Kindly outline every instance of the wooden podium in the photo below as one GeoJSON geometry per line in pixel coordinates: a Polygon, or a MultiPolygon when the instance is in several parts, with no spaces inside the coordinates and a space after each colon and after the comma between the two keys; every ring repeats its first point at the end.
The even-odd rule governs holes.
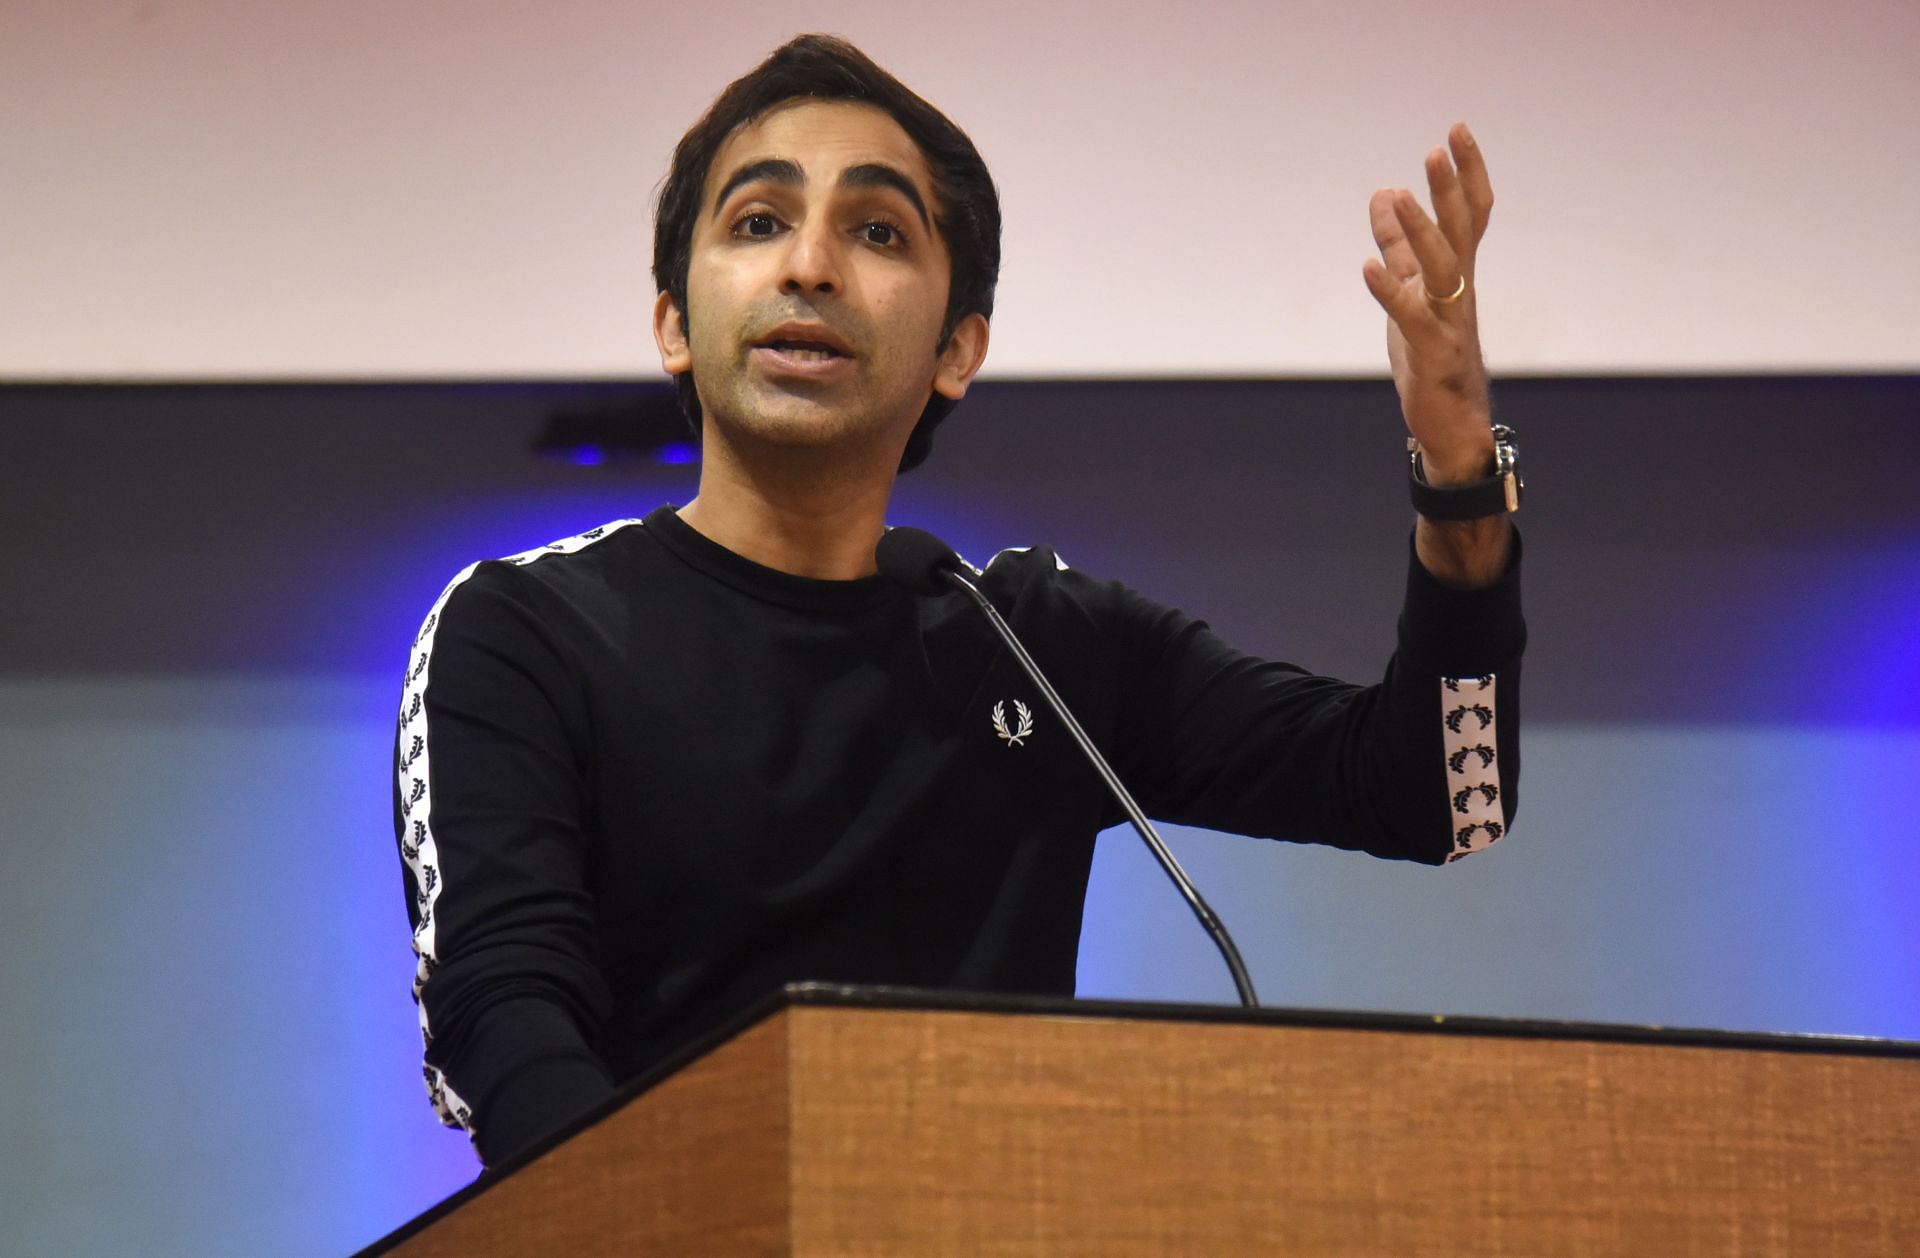
{"type": "Polygon", "coordinates": [[[786,989],[721,1040],[640,1082],[612,1104],[410,1223],[368,1251],[418,1258],[488,1258],[495,1255],[1254,1255],[1920,1255],[1920,1043],[1517,1021],[1042,1000],[811,985],[786,989]]]}

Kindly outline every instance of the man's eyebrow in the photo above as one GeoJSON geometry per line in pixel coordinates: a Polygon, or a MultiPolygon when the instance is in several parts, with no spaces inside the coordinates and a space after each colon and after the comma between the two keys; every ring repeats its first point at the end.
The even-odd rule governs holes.
{"type": "MultiPolygon", "coordinates": [[[[838,186],[843,189],[888,188],[898,192],[912,205],[924,227],[932,229],[924,199],[910,178],[896,168],[880,163],[865,163],[846,168],[839,177],[838,186]]],[[[792,187],[804,186],[806,180],[805,173],[798,163],[785,158],[767,158],[748,163],[735,170],[724,182],[714,201],[712,213],[717,215],[730,197],[741,186],[764,181],[792,187]]]]}
{"type": "Polygon", "coordinates": [[[932,230],[924,200],[912,181],[904,174],[893,167],[878,163],[867,163],[849,167],[841,173],[837,185],[843,189],[862,188],[890,188],[900,193],[911,203],[925,228],[932,230]]]}
{"type": "Polygon", "coordinates": [[[788,159],[769,158],[748,163],[735,170],[724,183],[715,199],[712,212],[717,215],[732,193],[742,185],[764,181],[784,185],[798,187],[805,184],[805,173],[798,164],[788,159]]]}

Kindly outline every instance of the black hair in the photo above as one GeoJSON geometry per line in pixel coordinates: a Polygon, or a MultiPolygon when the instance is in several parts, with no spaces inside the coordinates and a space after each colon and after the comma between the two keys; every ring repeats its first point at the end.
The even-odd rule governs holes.
{"type": "MultiPolygon", "coordinates": [[[[948,248],[951,266],[948,303],[936,352],[943,352],[960,320],[973,313],[990,318],[999,269],[1001,220],[997,194],[988,170],[970,138],[948,118],[848,42],[830,35],[810,34],[797,37],[775,51],[754,70],[730,84],[679,142],[656,206],[653,272],[657,287],[666,292],[688,327],[687,287],[693,234],[712,161],[729,136],[779,105],[799,98],[867,102],[887,112],[917,145],[929,168],[935,196],[932,219],[948,248]]],[[[957,403],[933,392],[903,452],[900,471],[910,470],[928,457],[934,430],[957,403]]],[[[701,408],[690,370],[675,376],[676,391],[697,438],[701,433],[701,408]]]]}

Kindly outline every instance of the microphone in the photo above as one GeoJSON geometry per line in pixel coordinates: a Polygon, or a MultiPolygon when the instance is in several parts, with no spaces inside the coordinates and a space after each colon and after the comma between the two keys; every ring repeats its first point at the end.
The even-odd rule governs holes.
{"type": "Polygon", "coordinates": [[[933,595],[955,586],[967,595],[983,613],[1095,769],[1221,953],[1232,976],[1242,1006],[1258,1007],[1257,997],[1238,950],[1223,924],[1201,895],[1155,829],[994,606],[965,574],[966,566],[951,546],[923,530],[899,526],[888,530],[877,545],[875,557],[880,574],[920,595],[933,595]]]}
{"type": "Polygon", "coordinates": [[[886,530],[876,548],[875,557],[880,574],[920,595],[935,595],[944,589],[943,572],[958,573],[964,564],[959,555],[941,539],[925,531],[908,527],[897,527],[886,530]]]}

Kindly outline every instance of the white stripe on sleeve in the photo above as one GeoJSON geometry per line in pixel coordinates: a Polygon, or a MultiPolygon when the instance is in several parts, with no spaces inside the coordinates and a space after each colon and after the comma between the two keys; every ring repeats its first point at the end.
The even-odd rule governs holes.
{"type": "MultiPolygon", "coordinates": [[[[435,909],[445,883],[431,821],[432,785],[429,756],[431,743],[425,697],[435,630],[448,597],[480,566],[473,563],[453,578],[432,605],[412,646],[401,703],[397,767],[402,816],[401,853],[414,880],[417,920],[412,943],[418,959],[412,991],[418,1010],[424,1048],[433,1040],[421,991],[437,963],[435,909]]],[[[472,1131],[471,1110],[436,1067],[422,1063],[425,1084],[437,1115],[444,1124],[472,1131]]],[[[640,524],[638,519],[622,519],[547,545],[506,558],[504,562],[521,566],[552,554],[575,553],[629,525],[640,524]]]]}

